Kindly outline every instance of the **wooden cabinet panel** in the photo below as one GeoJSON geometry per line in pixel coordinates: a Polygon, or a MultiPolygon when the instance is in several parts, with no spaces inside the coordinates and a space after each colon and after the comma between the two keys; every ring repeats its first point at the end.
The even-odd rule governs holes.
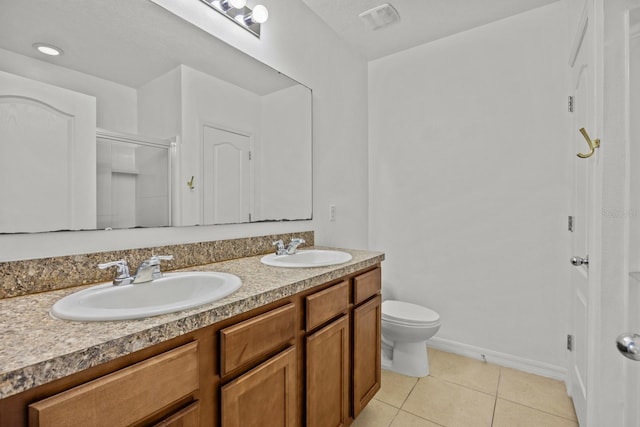
{"type": "Polygon", "coordinates": [[[354,304],[360,304],[372,296],[380,292],[381,288],[381,268],[376,268],[376,269],[355,277],[354,280],[354,304]]]}
{"type": "Polygon", "coordinates": [[[199,387],[198,341],[182,346],[129,367],[29,405],[29,422],[31,426],[51,427],[56,426],[80,426],[105,427],[128,426],[197,391],[199,387]]]}
{"type": "Polygon", "coordinates": [[[162,421],[154,425],[154,427],[200,427],[200,403],[197,401],[162,421]]]}
{"type": "Polygon", "coordinates": [[[297,425],[298,413],[297,407],[296,384],[297,371],[296,366],[297,357],[295,347],[291,347],[250,371],[222,387],[221,394],[221,411],[222,427],[292,427],[297,425]]]}
{"type": "Polygon", "coordinates": [[[354,417],[357,416],[380,388],[381,368],[381,296],[379,295],[363,305],[354,309],[353,316],[353,392],[354,417]]]}
{"type": "Polygon", "coordinates": [[[306,298],[306,329],[311,330],[318,326],[347,311],[349,302],[349,281],[344,281],[322,291],[314,293],[306,298]]]}
{"type": "Polygon", "coordinates": [[[291,303],[227,328],[220,331],[221,343],[221,377],[226,375],[241,367],[259,359],[285,346],[294,340],[296,332],[296,318],[295,305],[291,303]]]}
{"type": "Polygon", "coordinates": [[[343,316],[307,338],[307,381],[306,386],[307,392],[306,427],[338,427],[346,425],[349,415],[349,345],[350,345],[348,316],[343,316]]]}

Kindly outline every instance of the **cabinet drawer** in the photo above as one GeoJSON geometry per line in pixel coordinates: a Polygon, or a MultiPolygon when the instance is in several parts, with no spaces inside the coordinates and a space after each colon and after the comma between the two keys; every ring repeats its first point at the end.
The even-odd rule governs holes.
{"type": "Polygon", "coordinates": [[[296,313],[294,304],[290,303],[282,307],[268,312],[227,328],[220,331],[221,345],[221,376],[225,376],[238,368],[255,361],[291,343],[295,336],[296,313]]]}
{"type": "Polygon", "coordinates": [[[128,426],[185,397],[198,390],[198,342],[193,342],[167,352],[43,400],[29,405],[29,422],[31,426],[103,426],[107,427],[128,426]]]}
{"type": "Polygon", "coordinates": [[[358,304],[364,301],[370,297],[381,291],[381,269],[377,268],[371,271],[355,277],[354,280],[354,304],[358,304]]]}
{"type": "Polygon", "coordinates": [[[344,281],[329,288],[306,297],[306,329],[308,331],[343,313],[347,312],[349,300],[349,281],[344,281]]]}

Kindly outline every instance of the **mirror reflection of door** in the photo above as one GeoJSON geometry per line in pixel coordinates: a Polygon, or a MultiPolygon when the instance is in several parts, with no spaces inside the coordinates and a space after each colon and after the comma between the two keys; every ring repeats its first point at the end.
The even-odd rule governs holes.
{"type": "Polygon", "coordinates": [[[203,209],[203,224],[225,224],[251,221],[251,185],[252,179],[251,140],[249,136],[204,125],[202,131],[203,165],[202,163],[203,179],[202,203],[203,209]]]}
{"type": "Polygon", "coordinates": [[[76,229],[94,229],[96,225],[95,202],[95,164],[91,161],[95,156],[95,147],[92,143],[95,126],[96,99],[91,96],[0,71],[0,184],[0,233],[15,232],[34,232],[76,229]]]}

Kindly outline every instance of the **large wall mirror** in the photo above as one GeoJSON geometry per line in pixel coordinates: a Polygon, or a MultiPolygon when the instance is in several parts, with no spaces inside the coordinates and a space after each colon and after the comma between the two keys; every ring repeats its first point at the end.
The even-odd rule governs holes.
{"type": "MultiPolygon", "coordinates": [[[[0,233],[221,224],[312,219],[312,90],[228,45],[148,0],[0,0],[0,201],[0,233]],[[36,50],[37,44],[48,44],[62,49],[62,55],[48,56],[36,50]]],[[[202,13],[216,13],[204,5],[202,13]]]]}

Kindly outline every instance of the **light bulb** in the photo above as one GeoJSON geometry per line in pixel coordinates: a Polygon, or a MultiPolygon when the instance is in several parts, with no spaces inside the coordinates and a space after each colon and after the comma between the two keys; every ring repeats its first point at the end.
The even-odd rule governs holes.
{"type": "Polygon", "coordinates": [[[36,49],[40,52],[47,55],[54,56],[58,56],[62,54],[63,50],[55,46],[47,44],[41,43],[34,43],[33,46],[36,49]]]}
{"type": "Polygon", "coordinates": [[[251,15],[252,21],[262,24],[268,20],[268,11],[266,7],[262,5],[256,5],[253,10],[251,15]]]}
{"type": "Polygon", "coordinates": [[[228,3],[233,7],[237,9],[241,9],[245,7],[246,3],[246,0],[228,0],[228,3]]]}

